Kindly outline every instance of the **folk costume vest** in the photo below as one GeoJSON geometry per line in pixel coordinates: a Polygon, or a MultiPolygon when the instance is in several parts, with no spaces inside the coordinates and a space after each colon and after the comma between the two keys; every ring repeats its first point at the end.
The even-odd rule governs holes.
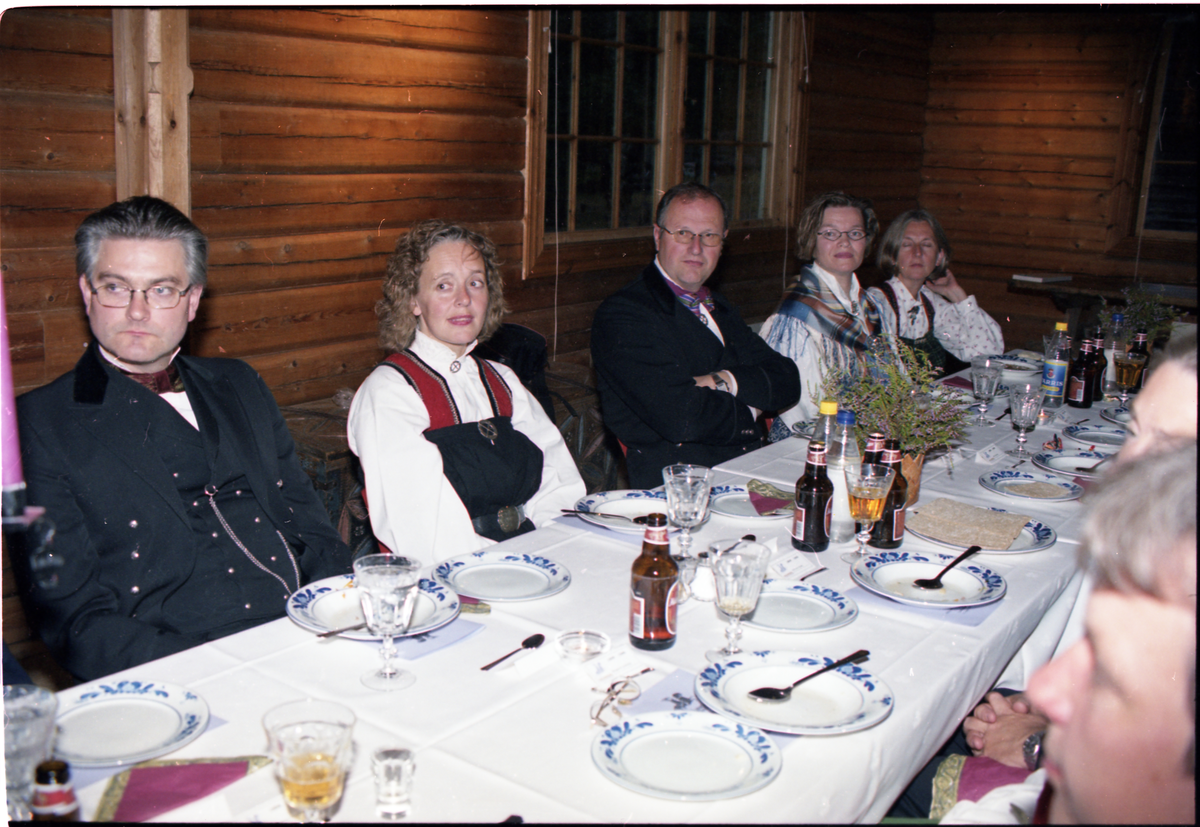
{"type": "Polygon", "coordinates": [[[437,447],[442,458],[443,472],[471,516],[475,532],[497,542],[535,529],[534,525],[524,517],[522,506],[540,489],[544,459],[541,449],[512,425],[513,402],[512,393],[505,381],[490,363],[473,355],[463,356],[464,369],[473,363],[478,371],[491,405],[493,417],[475,422],[463,422],[445,379],[411,350],[389,355],[384,363],[397,370],[422,399],[431,421],[423,436],[437,447]]]}
{"type": "Polygon", "coordinates": [[[934,317],[935,313],[931,300],[923,293],[919,293],[923,310],[928,321],[928,329],[925,335],[919,338],[906,338],[898,335],[900,327],[900,312],[896,295],[892,284],[885,282],[880,287],[897,320],[897,338],[911,348],[925,353],[928,357],[931,365],[941,369],[943,376],[957,372],[969,366],[945,349],[934,333],[934,317]]]}

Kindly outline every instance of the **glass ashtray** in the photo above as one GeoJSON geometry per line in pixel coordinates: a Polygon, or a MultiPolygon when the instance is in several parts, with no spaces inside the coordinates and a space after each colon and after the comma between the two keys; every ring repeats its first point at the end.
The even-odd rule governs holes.
{"type": "Polygon", "coordinates": [[[565,659],[577,663],[582,663],[607,652],[610,647],[610,640],[604,633],[586,630],[575,630],[558,633],[554,641],[555,648],[559,655],[565,659]]]}

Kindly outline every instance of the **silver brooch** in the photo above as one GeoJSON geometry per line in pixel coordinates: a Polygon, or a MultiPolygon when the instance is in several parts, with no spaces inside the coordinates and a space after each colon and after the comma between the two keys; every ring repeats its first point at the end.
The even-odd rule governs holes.
{"type": "Polygon", "coordinates": [[[456,360],[450,364],[449,368],[451,373],[457,373],[461,368],[461,363],[456,360]]]}
{"type": "Polygon", "coordinates": [[[481,435],[486,439],[494,446],[494,440],[498,435],[498,431],[495,425],[490,419],[481,420],[476,424],[481,435]]]}

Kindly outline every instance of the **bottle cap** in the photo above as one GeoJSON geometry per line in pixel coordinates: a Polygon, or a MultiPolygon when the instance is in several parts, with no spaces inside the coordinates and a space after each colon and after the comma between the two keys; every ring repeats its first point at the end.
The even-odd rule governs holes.
{"type": "Polygon", "coordinates": [[[853,425],[856,423],[856,418],[853,411],[844,409],[838,411],[836,420],[838,425],[848,424],[853,425]]]}
{"type": "Polygon", "coordinates": [[[1057,322],[1054,328],[1058,331],[1065,331],[1069,328],[1067,322],[1057,322]]]}
{"type": "Polygon", "coordinates": [[[826,399],[820,402],[818,411],[819,415],[834,415],[838,413],[838,404],[836,400],[826,399]]]}

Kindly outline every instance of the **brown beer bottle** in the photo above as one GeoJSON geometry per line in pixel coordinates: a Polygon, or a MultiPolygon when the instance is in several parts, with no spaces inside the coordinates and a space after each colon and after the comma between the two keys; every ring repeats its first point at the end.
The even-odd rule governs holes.
{"type": "Polygon", "coordinates": [[[1108,360],[1104,353],[1105,336],[1103,327],[1097,327],[1093,338],[1094,346],[1095,369],[1092,382],[1092,397],[1094,402],[1102,402],[1104,398],[1104,385],[1108,364],[1108,360]]]}
{"type": "Polygon", "coordinates": [[[79,807],[75,794],[68,764],[59,760],[49,760],[41,763],[36,767],[34,788],[29,807],[33,821],[79,821],[79,807]]]}
{"type": "Polygon", "coordinates": [[[669,554],[667,519],[664,514],[648,514],[641,555],[634,561],[631,572],[630,621],[630,643],[638,649],[657,650],[669,648],[675,644],[678,595],[678,566],[669,554]]]}
{"type": "Polygon", "coordinates": [[[907,504],[908,484],[902,472],[900,444],[898,440],[888,439],[885,443],[881,464],[894,469],[895,473],[894,480],[885,500],[885,506],[880,518],[873,527],[868,545],[876,548],[891,549],[899,547],[903,541],[907,504]]]}
{"type": "Polygon", "coordinates": [[[1088,408],[1092,406],[1094,390],[1092,386],[1095,372],[1094,349],[1093,340],[1084,338],[1081,342],[1079,357],[1071,364],[1067,379],[1066,404],[1076,408],[1088,408]]]}
{"type": "Polygon", "coordinates": [[[826,459],[826,444],[819,441],[809,441],[805,472],[798,480],[796,485],[794,519],[792,530],[792,546],[804,551],[819,552],[829,547],[834,487],[828,477],[826,459]]]}
{"type": "Polygon", "coordinates": [[[884,446],[885,436],[882,432],[874,431],[868,434],[865,448],[863,453],[862,462],[865,464],[876,464],[880,462],[884,446]]]}

